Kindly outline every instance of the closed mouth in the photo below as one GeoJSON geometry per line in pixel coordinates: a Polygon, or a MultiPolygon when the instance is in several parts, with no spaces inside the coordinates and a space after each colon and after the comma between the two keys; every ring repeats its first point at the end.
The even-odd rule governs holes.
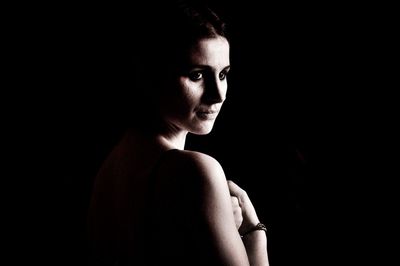
{"type": "Polygon", "coordinates": [[[212,114],[217,113],[220,111],[218,110],[199,110],[198,113],[208,114],[212,114]]]}
{"type": "Polygon", "coordinates": [[[197,113],[204,114],[214,114],[219,112],[216,111],[200,111],[197,113]]]}
{"type": "Polygon", "coordinates": [[[213,120],[217,117],[218,113],[218,111],[204,110],[206,111],[201,110],[203,111],[198,111],[197,113],[198,117],[202,118],[200,119],[209,120],[213,120]]]}

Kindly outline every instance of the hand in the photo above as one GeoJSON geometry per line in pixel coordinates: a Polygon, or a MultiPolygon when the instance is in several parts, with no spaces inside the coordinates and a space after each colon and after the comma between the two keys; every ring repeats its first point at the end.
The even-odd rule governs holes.
{"type": "MultiPolygon", "coordinates": [[[[242,218],[241,224],[238,229],[240,234],[242,234],[258,224],[259,220],[254,207],[247,194],[247,193],[232,181],[228,179],[228,185],[231,196],[232,201],[232,206],[234,201],[232,198],[237,198],[239,206],[241,210],[241,214],[242,218]]],[[[235,211],[236,207],[234,207],[235,222],[238,227],[238,222],[236,221],[238,217],[238,212],[236,209],[236,216],[235,211]]]]}
{"type": "Polygon", "coordinates": [[[231,200],[233,212],[235,222],[237,230],[238,228],[238,231],[242,223],[243,219],[241,207],[240,207],[238,198],[235,196],[231,196],[231,200]]]}

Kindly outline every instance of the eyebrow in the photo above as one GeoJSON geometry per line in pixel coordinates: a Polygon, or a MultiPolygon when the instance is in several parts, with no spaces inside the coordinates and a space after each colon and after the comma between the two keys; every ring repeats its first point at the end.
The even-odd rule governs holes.
{"type": "MultiPolygon", "coordinates": [[[[211,69],[211,67],[207,65],[190,65],[190,68],[194,68],[207,69],[211,69]]],[[[230,67],[232,66],[229,65],[225,67],[221,70],[223,71],[230,70],[230,67]]]]}

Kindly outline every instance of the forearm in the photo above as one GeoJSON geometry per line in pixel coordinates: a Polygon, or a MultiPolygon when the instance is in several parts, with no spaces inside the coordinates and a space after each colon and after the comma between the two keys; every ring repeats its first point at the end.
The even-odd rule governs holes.
{"type": "Polygon", "coordinates": [[[248,258],[251,266],[268,266],[269,264],[267,250],[267,240],[265,232],[261,230],[257,230],[250,233],[244,236],[242,239],[245,246],[248,258]]]}

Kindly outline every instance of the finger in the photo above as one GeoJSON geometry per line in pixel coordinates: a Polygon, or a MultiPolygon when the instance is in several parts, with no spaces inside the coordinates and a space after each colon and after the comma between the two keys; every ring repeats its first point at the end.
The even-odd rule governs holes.
{"type": "Polygon", "coordinates": [[[231,195],[235,196],[239,198],[245,194],[246,192],[242,189],[236,184],[233,181],[229,180],[227,181],[229,190],[231,195]]]}
{"type": "Polygon", "coordinates": [[[231,200],[233,208],[234,207],[239,207],[239,201],[237,197],[235,196],[231,196],[231,200]]]}
{"type": "Polygon", "coordinates": [[[236,184],[232,181],[230,180],[228,180],[228,186],[231,196],[235,196],[238,198],[239,206],[242,207],[243,207],[248,200],[248,196],[245,190],[242,189],[236,184]]]}
{"type": "Polygon", "coordinates": [[[243,220],[242,212],[240,208],[237,209],[233,211],[234,218],[237,223],[241,223],[243,220]]]}
{"type": "Polygon", "coordinates": [[[241,188],[235,183],[232,180],[228,180],[227,182],[229,190],[230,191],[232,195],[239,194],[240,194],[240,192],[241,188]]]}

